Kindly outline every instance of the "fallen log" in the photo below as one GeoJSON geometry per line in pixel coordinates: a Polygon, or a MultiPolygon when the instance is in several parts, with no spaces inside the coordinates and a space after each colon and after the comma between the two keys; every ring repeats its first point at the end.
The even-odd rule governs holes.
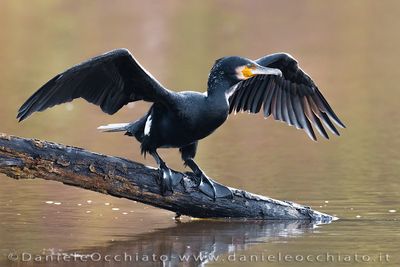
{"type": "Polygon", "coordinates": [[[172,211],[180,215],[186,215],[201,218],[231,218],[273,220],[308,220],[324,222],[329,222],[336,219],[335,217],[315,211],[308,207],[287,201],[281,201],[232,188],[233,198],[217,198],[215,202],[198,190],[196,178],[192,173],[187,172],[182,182],[175,187],[173,193],[162,196],[158,182],[158,178],[160,174],[158,170],[123,158],[103,155],[79,148],[33,139],[21,138],[0,133],[0,172],[16,179],[30,179],[39,178],[56,181],[86,189],[118,197],[122,197],[172,211]]]}

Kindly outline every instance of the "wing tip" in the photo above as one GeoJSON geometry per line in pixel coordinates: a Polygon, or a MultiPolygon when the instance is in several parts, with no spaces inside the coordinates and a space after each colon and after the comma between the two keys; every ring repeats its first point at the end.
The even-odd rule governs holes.
{"type": "Polygon", "coordinates": [[[338,120],[337,124],[339,124],[337,125],[344,129],[348,128],[347,127],[344,123],[339,120],[338,120]]]}
{"type": "Polygon", "coordinates": [[[312,132],[310,133],[307,132],[307,133],[309,137],[312,141],[317,142],[317,138],[315,134],[315,133],[312,132]]]}
{"type": "Polygon", "coordinates": [[[20,122],[24,120],[28,117],[33,113],[29,107],[27,110],[27,103],[30,103],[27,101],[20,107],[17,113],[16,120],[17,118],[19,123],[20,122]]]}
{"type": "Polygon", "coordinates": [[[343,129],[347,128],[345,124],[341,121],[335,113],[334,114],[332,110],[331,112],[326,112],[327,114],[335,123],[337,125],[343,129]]]}
{"type": "Polygon", "coordinates": [[[22,113],[19,111],[16,117],[16,119],[19,121],[17,122],[21,122],[27,117],[26,114],[22,113]]]}
{"type": "Polygon", "coordinates": [[[330,139],[328,134],[326,133],[322,134],[324,133],[319,132],[321,136],[325,138],[327,140],[329,140],[330,139]]]}

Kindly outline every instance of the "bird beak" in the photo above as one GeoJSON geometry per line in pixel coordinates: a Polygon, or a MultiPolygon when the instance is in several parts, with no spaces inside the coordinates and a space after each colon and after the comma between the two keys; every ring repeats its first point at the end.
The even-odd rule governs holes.
{"type": "Polygon", "coordinates": [[[250,78],[257,75],[273,75],[282,76],[282,74],[281,70],[274,68],[270,68],[266,67],[256,64],[254,64],[254,65],[250,67],[246,66],[242,67],[240,70],[238,77],[239,77],[243,80],[250,78]]]}
{"type": "Polygon", "coordinates": [[[273,75],[282,76],[282,73],[280,69],[272,68],[265,67],[260,65],[255,65],[255,67],[252,71],[252,74],[255,75],[273,75]]]}

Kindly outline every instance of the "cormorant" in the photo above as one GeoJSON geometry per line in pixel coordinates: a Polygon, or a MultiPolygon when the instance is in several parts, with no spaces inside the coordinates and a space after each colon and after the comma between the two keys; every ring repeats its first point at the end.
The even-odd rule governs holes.
{"type": "Polygon", "coordinates": [[[275,120],[279,120],[306,132],[311,139],[317,140],[312,125],[316,128],[321,135],[328,139],[328,135],[323,124],[335,135],[340,135],[332,121],[341,127],[346,127],[336,115],[313,81],[298,65],[297,61],[287,53],[278,53],[265,56],[254,61],[246,58],[235,56],[224,57],[216,61],[209,74],[206,92],[200,93],[191,91],[175,92],[164,87],[148,72],[143,68],[127,49],[116,49],[88,60],[72,67],[52,78],[30,97],[20,108],[17,117],[20,122],[36,111],[42,111],[55,105],[71,101],[77,98],[83,98],[89,102],[99,106],[105,113],[114,114],[128,103],[141,100],[153,103],[148,112],[141,118],[133,122],[100,126],[99,129],[108,132],[125,131],[126,135],[133,136],[140,142],[142,154],[150,153],[159,165],[161,190],[164,195],[182,180],[182,175],[168,168],[157,152],[157,148],[179,148],[185,166],[189,166],[198,178],[199,189],[206,195],[214,199],[218,197],[228,197],[233,195],[228,188],[208,178],[194,161],[198,142],[210,134],[224,123],[230,113],[244,111],[251,113],[263,112],[265,117],[272,115],[275,120]]]}

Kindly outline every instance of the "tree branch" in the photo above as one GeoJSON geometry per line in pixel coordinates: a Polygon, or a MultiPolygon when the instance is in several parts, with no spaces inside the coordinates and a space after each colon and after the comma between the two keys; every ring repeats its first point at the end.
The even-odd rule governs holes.
{"type": "Polygon", "coordinates": [[[270,198],[257,195],[241,190],[230,188],[233,192],[233,199],[218,198],[215,202],[197,189],[196,180],[192,173],[186,173],[182,182],[174,188],[174,193],[165,196],[161,196],[160,187],[158,183],[159,171],[153,168],[147,167],[142,164],[117,157],[102,155],[79,148],[43,141],[10,136],[0,133],[0,172],[16,179],[27,179],[42,178],[48,180],[52,180],[98,192],[137,201],[184,215],[203,218],[235,218],[258,219],[308,220],[328,222],[337,218],[315,211],[309,208],[291,202],[275,200],[270,198]]]}

